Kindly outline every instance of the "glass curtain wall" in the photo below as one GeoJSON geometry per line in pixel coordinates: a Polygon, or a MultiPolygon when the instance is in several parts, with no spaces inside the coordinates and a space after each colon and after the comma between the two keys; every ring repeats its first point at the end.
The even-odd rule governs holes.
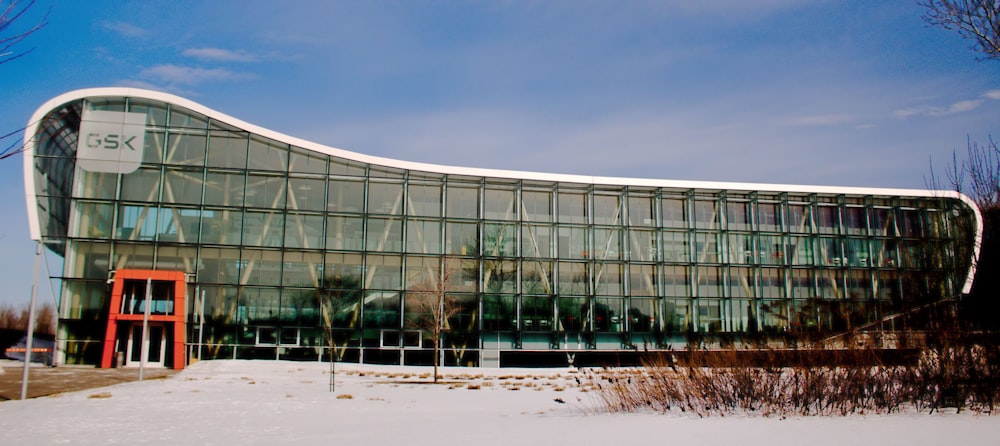
{"type": "Polygon", "coordinates": [[[959,203],[946,199],[784,193],[601,185],[452,175],[398,169],[329,156],[249,133],[174,105],[122,98],[70,103],[52,114],[43,129],[48,135],[36,153],[36,173],[63,171],[73,180],[49,174],[38,183],[39,206],[49,206],[46,237],[66,252],[60,310],[60,338],[67,341],[67,362],[91,362],[101,330],[92,328],[106,310],[105,282],[111,269],[140,268],[185,271],[191,278],[190,340],[201,339],[201,357],[335,358],[339,360],[394,363],[429,361],[428,298],[447,311],[443,344],[446,364],[477,364],[482,350],[623,350],[664,347],[690,340],[751,339],[795,333],[829,333],[869,323],[935,293],[953,293],[959,282],[947,273],[969,267],[955,262],[960,232],[957,221],[966,214],[959,203]],[[73,168],[73,123],[52,117],[78,115],[81,109],[144,112],[148,118],[142,166],[130,174],[101,174],[73,168]],[[935,280],[907,281],[930,270],[935,280]]]}

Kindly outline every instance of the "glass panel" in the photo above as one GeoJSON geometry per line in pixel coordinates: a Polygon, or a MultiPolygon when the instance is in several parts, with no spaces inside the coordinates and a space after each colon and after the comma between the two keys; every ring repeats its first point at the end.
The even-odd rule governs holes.
{"type": "Polygon", "coordinates": [[[587,263],[565,262],[559,262],[559,283],[558,294],[574,294],[581,295],[589,293],[589,279],[587,263]]]}
{"type": "Polygon", "coordinates": [[[839,213],[837,207],[825,206],[818,206],[816,213],[816,221],[817,229],[820,233],[827,234],[835,234],[838,232],[839,224],[839,213]]]}
{"type": "Polygon", "coordinates": [[[193,243],[198,241],[201,212],[197,209],[165,207],[160,209],[158,217],[159,221],[157,227],[157,237],[160,242],[167,242],[193,243]]]}
{"type": "Polygon", "coordinates": [[[331,179],[329,183],[328,202],[328,212],[361,213],[364,209],[364,181],[355,181],[331,179]]]}
{"type": "Polygon", "coordinates": [[[790,204],[788,208],[789,216],[789,228],[791,232],[807,233],[812,231],[811,211],[809,205],[799,204],[790,204]]]}
{"type": "Polygon", "coordinates": [[[625,331],[624,299],[618,298],[600,297],[593,300],[593,317],[594,331],[618,333],[625,331]]]}
{"type": "Polygon", "coordinates": [[[284,246],[288,248],[311,248],[318,249],[323,247],[323,226],[325,218],[321,215],[293,214],[287,214],[286,218],[285,237],[284,246]]]}
{"type": "Polygon", "coordinates": [[[281,281],[282,257],[282,252],[275,250],[266,250],[244,249],[242,256],[242,265],[240,284],[257,285],[280,285],[281,281]]]}
{"type": "Polygon", "coordinates": [[[135,240],[153,240],[156,232],[158,209],[153,206],[139,206],[123,205],[119,207],[118,225],[117,232],[115,235],[117,239],[135,240]]]}
{"type": "Polygon", "coordinates": [[[816,297],[816,293],[814,290],[815,274],[813,270],[807,269],[793,269],[791,272],[791,297],[798,299],[810,299],[816,297]]]}
{"type": "Polygon", "coordinates": [[[370,251],[385,251],[398,252],[402,251],[402,225],[399,219],[368,218],[368,223],[367,240],[366,249],[370,251]]]}
{"type": "Polygon", "coordinates": [[[696,261],[699,263],[717,263],[721,261],[721,248],[720,243],[721,235],[717,233],[695,233],[695,249],[696,261]]]}
{"type": "Polygon", "coordinates": [[[840,240],[836,238],[823,237],[818,239],[818,244],[819,255],[823,265],[832,266],[843,266],[847,263],[842,253],[840,240]]]}
{"type": "MultiPolygon", "coordinates": [[[[478,225],[475,223],[448,223],[446,226],[446,252],[449,254],[474,256],[478,254],[478,225]]],[[[486,235],[487,243],[490,243],[489,235],[486,235]]],[[[484,254],[486,255],[493,255],[491,251],[484,254]]],[[[503,232],[499,235],[503,238],[503,232]]]]}
{"type": "Polygon", "coordinates": [[[406,251],[412,253],[435,254],[441,253],[441,225],[440,221],[433,220],[407,220],[407,227],[406,241],[407,247],[406,251]]]}
{"type": "Polygon", "coordinates": [[[385,183],[369,182],[368,199],[368,212],[376,214],[400,215],[402,208],[402,185],[398,183],[385,183]]]}
{"type": "Polygon", "coordinates": [[[116,243],[114,247],[114,251],[112,264],[115,269],[127,267],[135,269],[153,269],[153,248],[152,244],[145,243],[141,244],[134,244],[116,243]]]}
{"type": "Polygon", "coordinates": [[[844,297],[843,270],[823,270],[818,272],[818,297],[825,299],[840,299],[844,297]]]}
{"type": "Polygon", "coordinates": [[[201,262],[197,280],[201,283],[237,284],[239,280],[240,274],[239,269],[241,264],[240,259],[240,253],[238,249],[228,248],[220,248],[202,247],[200,256],[201,262]]]}
{"type": "Polygon", "coordinates": [[[525,261],[522,265],[522,288],[521,292],[525,294],[552,294],[552,272],[553,268],[551,262],[533,261],[525,261]]]}
{"type": "Polygon", "coordinates": [[[768,298],[781,298],[785,297],[785,270],[777,268],[761,268],[759,272],[761,297],[768,298]]]}
{"type": "Polygon", "coordinates": [[[483,329],[493,331],[511,331],[516,329],[517,316],[516,297],[512,295],[483,295],[483,329]]]}
{"type": "Polygon", "coordinates": [[[686,266],[666,265],[663,268],[663,296],[686,297],[692,295],[688,286],[691,282],[691,277],[686,266]]]}
{"type": "Polygon", "coordinates": [[[623,283],[623,265],[616,263],[597,263],[595,266],[595,294],[609,296],[620,296],[624,294],[623,283]]]}
{"type": "Polygon", "coordinates": [[[283,241],[284,221],[283,214],[279,212],[268,212],[246,211],[243,222],[243,241],[244,245],[275,247],[280,247],[283,241]]]}
{"type": "Polygon", "coordinates": [[[453,186],[449,185],[447,189],[447,217],[452,218],[478,218],[479,188],[474,188],[453,186]]]}
{"type": "Polygon", "coordinates": [[[144,168],[122,176],[122,180],[121,199],[129,201],[150,202],[155,202],[159,200],[160,173],[159,169],[148,169],[144,168]]]}
{"type": "MultiPolygon", "coordinates": [[[[362,286],[362,274],[365,269],[362,264],[362,258],[360,254],[327,253],[324,277],[324,286],[328,288],[345,289],[360,289],[362,286]]],[[[377,256],[371,256],[371,259],[377,256]]]]}
{"type": "Polygon", "coordinates": [[[850,266],[866,268],[872,266],[872,258],[867,239],[846,239],[844,245],[844,255],[847,259],[850,266]]]}
{"type": "Polygon", "coordinates": [[[914,209],[902,209],[900,211],[898,224],[900,235],[904,237],[921,237],[921,224],[919,211],[914,209]]]}
{"type": "MultiPolygon", "coordinates": [[[[166,135],[167,150],[165,164],[200,166],[204,165],[206,158],[206,149],[208,138],[206,134],[192,134],[172,132],[166,135]]],[[[161,140],[165,136],[161,133],[154,133],[149,136],[154,136],[154,141],[161,140]]]]}
{"type": "Polygon", "coordinates": [[[688,214],[685,206],[686,202],[683,198],[664,198],[661,202],[662,206],[663,220],[663,227],[679,228],[683,228],[687,227],[688,214]]]}
{"type": "Polygon", "coordinates": [[[75,206],[76,216],[76,223],[70,226],[70,237],[95,238],[108,238],[112,233],[114,214],[114,208],[111,204],[101,203],[90,203],[77,201],[75,206]]]}
{"type": "Polygon", "coordinates": [[[206,244],[241,244],[243,216],[242,212],[238,210],[218,209],[206,209],[202,212],[201,243],[206,244]]]}
{"type": "Polygon", "coordinates": [[[223,172],[209,172],[206,177],[205,197],[204,200],[206,205],[237,206],[242,206],[245,179],[243,173],[223,172]]]}
{"type": "Polygon", "coordinates": [[[656,233],[652,231],[634,229],[628,230],[629,236],[628,246],[625,251],[627,254],[628,259],[635,261],[654,261],[658,260],[657,251],[658,244],[656,238],[656,233]]]}
{"type": "Polygon", "coordinates": [[[899,266],[897,249],[898,241],[891,239],[875,239],[874,242],[874,266],[893,268],[899,266]]]}
{"type": "Polygon", "coordinates": [[[407,256],[406,261],[406,289],[420,291],[428,293],[435,292],[439,287],[441,276],[440,257],[407,256]]]}
{"type": "Polygon", "coordinates": [[[652,332],[656,328],[657,303],[657,299],[645,299],[633,298],[629,300],[629,306],[627,314],[628,320],[628,329],[633,332],[642,333],[652,332]]]}
{"type": "Polygon", "coordinates": [[[557,298],[558,312],[558,322],[557,331],[581,331],[585,330],[590,331],[592,328],[589,322],[591,311],[587,299],[583,297],[562,297],[557,298]]]}
{"type": "Polygon", "coordinates": [[[614,260],[621,259],[621,231],[617,229],[595,228],[595,249],[593,254],[594,258],[601,260],[614,260]]]}
{"type": "Polygon", "coordinates": [[[242,132],[212,131],[209,136],[209,145],[208,166],[216,167],[242,169],[246,167],[247,153],[248,135],[242,132]]]}
{"type": "Polygon", "coordinates": [[[780,203],[772,203],[762,202],[758,204],[758,214],[759,230],[761,231],[776,232],[781,230],[780,203]]]}
{"type": "Polygon", "coordinates": [[[731,267],[729,270],[729,297],[757,297],[755,286],[755,282],[753,274],[754,269],[746,267],[731,267]]]}
{"type": "Polygon", "coordinates": [[[743,202],[737,202],[731,201],[727,203],[727,226],[729,230],[743,230],[748,231],[752,229],[751,225],[752,219],[749,203],[743,202]]]}
{"type": "Polygon", "coordinates": [[[844,209],[844,224],[847,234],[852,235],[863,235],[867,234],[867,222],[865,210],[864,208],[850,206],[845,208],[844,209]]]}
{"type": "Polygon", "coordinates": [[[522,191],[523,209],[524,213],[523,217],[524,221],[537,222],[548,222],[552,221],[553,210],[552,207],[552,196],[551,192],[543,191],[526,191],[522,191]]]}
{"type": "Polygon", "coordinates": [[[698,275],[698,284],[697,288],[699,297],[723,297],[723,285],[721,268],[717,267],[703,267],[696,267],[698,275]]]}
{"type": "Polygon", "coordinates": [[[328,157],[305,149],[301,149],[296,147],[292,147],[290,165],[289,171],[297,173],[327,174],[327,163],[328,157]]]}
{"type": "Polygon", "coordinates": [[[793,236],[790,239],[791,265],[812,265],[815,263],[815,259],[813,245],[813,239],[809,237],[793,236]]]}
{"type": "Polygon", "coordinates": [[[756,330],[757,326],[755,301],[743,299],[734,299],[729,302],[732,310],[730,320],[731,327],[730,330],[734,332],[747,332],[756,330]]]}
{"type": "Polygon", "coordinates": [[[366,328],[394,328],[398,329],[400,326],[400,297],[398,292],[370,291],[365,294],[363,310],[363,326],[366,328]]]}
{"type": "Polygon", "coordinates": [[[327,219],[326,236],[326,249],[339,250],[362,250],[363,244],[363,220],[359,217],[331,216],[327,219]]]}
{"type": "Polygon", "coordinates": [[[628,222],[630,226],[643,226],[652,227],[656,225],[655,216],[655,205],[654,201],[651,197],[637,196],[630,196],[628,199],[629,210],[628,208],[628,222]]]}
{"type": "Polygon", "coordinates": [[[441,185],[432,185],[410,184],[408,188],[408,200],[407,211],[408,215],[420,216],[437,217],[441,215],[442,202],[441,189],[441,185]]]}
{"type": "Polygon", "coordinates": [[[367,168],[365,164],[339,158],[332,156],[330,166],[330,175],[341,175],[362,177],[366,175],[367,168]]]}
{"type": "Polygon", "coordinates": [[[269,170],[273,171],[286,172],[289,152],[286,144],[275,141],[254,136],[250,141],[249,146],[248,169],[255,170],[269,170]]]}
{"type": "Polygon", "coordinates": [[[559,222],[564,223],[587,223],[587,195],[583,193],[578,193],[560,192],[558,197],[559,215],[559,222]]]}
{"type": "Polygon", "coordinates": [[[674,262],[685,263],[689,261],[690,254],[688,233],[684,232],[668,232],[663,232],[663,239],[664,253],[663,260],[667,262],[674,262]]]}
{"type": "Polygon", "coordinates": [[[517,213],[517,209],[515,205],[515,191],[506,189],[493,189],[488,186],[485,192],[484,213],[484,218],[488,219],[505,220],[515,220],[517,213]]]}
{"type": "Polygon", "coordinates": [[[156,263],[155,267],[162,270],[183,271],[187,273],[194,273],[196,270],[197,260],[197,248],[193,247],[169,246],[160,245],[157,250],[156,263]]]}
{"type": "Polygon", "coordinates": [[[286,286],[320,288],[322,283],[323,260],[323,254],[319,252],[309,252],[287,251],[284,254],[284,261],[282,279],[282,285],[286,286]]]}
{"type": "Polygon", "coordinates": [[[483,286],[485,292],[494,293],[513,293],[517,291],[517,273],[516,262],[511,260],[485,260],[483,263],[483,286]]]}
{"type": "Polygon", "coordinates": [[[326,200],[325,196],[326,190],[326,185],[324,179],[308,178],[294,178],[289,178],[288,210],[306,210],[321,211],[325,210],[326,200]]]}
{"type": "Polygon", "coordinates": [[[694,205],[694,212],[696,227],[704,229],[715,229],[719,228],[719,215],[718,202],[714,201],[695,200],[694,205]]]}
{"type": "Polygon", "coordinates": [[[629,294],[632,296],[656,296],[656,273],[654,265],[642,264],[631,264],[629,267],[629,294]]]}
{"type": "Polygon", "coordinates": [[[366,260],[366,273],[365,282],[367,288],[396,289],[400,289],[402,284],[402,260],[400,256],[367,255],[366,260]]]}
{"type": "Polygon", "coordinates": [[[163,201],[170,203],[193,204],[200,204],[202,191],[203,177],[203,170],[185,170],[167,169],[166,171],[163,201]]]}
{"type": "Polygon", "coordinates": [[[453,291],[458,292],[474,292],[478,291],[479,277],[479,262],[474,259],[463,259],[449,258],[445,260],[446,264],[445,275],[446,285],[449,292],[453,291]]]}
{"type": "Polygon", "coordinates": [[[282,176],[270,176],[249,174],[247,178],[245,204],[246,207],[252,207],[272,209],[279,209],[285,207],[285,194],[286,178],[282,176]]]}
{"type": "Polygon", "coordinates": [[[873,286],[870,273],[866,270],[849,270],[846,277],[847,283],[846,297],[853,299],[869,299],[873,297],[873,286]]]}
{"type": "Polygon", "coordinates": [[[776,235],[761,235],[759,241],[759,260],[761,264],[776,265],[780,265],[785,263],[785,259],[784,244],[782,240],[782,236],[776,235]]]}
{"type": "Polygon", "coordinates": [[[664,306],[664,331],[666,335],[687,333],[692,327],[691,322],[691,301],[687,299],[665,299],[663,304],[664,306]]]}
{"type": "Polygon", "coordinates": [[[729,260],[735,264],[756,264],[757,257],[754,245],[754,238],[751,234],[739,233],[731,233],[728,235],[729,243],[729,260]]]}
{"type": "Polygon", "coordinates": [[[589,239],[586,227],[575,227],[561,226],[558,228],[559,234],[559,258],[565,258],[580,259],[591,258],[592,254],[589,249],[589,239]]]}
{"type": "Polygon", "coordinates": [[[172,106],[170,111],[169,120],[169,126],[174,127],[197,129],[203,129],[207,128],[207,121],[204,116],[184,109],[176,106],[172,106]]]}
{"type": "Polygon", "coordinates": [[[118,178],[117,174],[89,172],[81,169],[77,169],[76,174],[77,180],[73,195],[74,197],[98,199],[114,199],[116,194],[118,178]]]}
{"type": "Polygon", "coordinates": [[[875,236],[893,236],[897,235],[896,233],[892,210],[885,208],[875,208],[871,210],[872,224],[872,231],[875,236]]]}
{"type": "Polygon", "coordinates": [[[524,296],[522,298],[521,311],[524,331],[552,331],[553,307],[550,298],[546,297],[524,296]]]}
{"type": "MultiPolygon", "coordinates": [[[[67,257],[65,270],[68,277],[85,278],[106,279],[109,268],[109,257],[111,250],[111,243],[71,241],[71,248],[66,251],[72,254],[67,257]]],[[[104,283],[102,280],[101,285],[103,290],[104,283]]]]}
{"type": "Polygon", "coordinates": [[[701,299],[697,301],[697,313],[698,317],[697,324],[697,331],[707,333],[717,333],[722,331],[722,301],[715,299],[701,299]]]}
{"type": "Polygon", "coordinates": [[[526,257],[552,257],[552,228],[548,226],[526,224],[523,226],[522,241],[522,255],[526,257]]]}
{"type": "Polygon", "coordinates": [[[606,195],[594,194],[594,224],[613,225],[621,225],[623,220],[621,212],[620,197],[616,195],[606,195]]]}

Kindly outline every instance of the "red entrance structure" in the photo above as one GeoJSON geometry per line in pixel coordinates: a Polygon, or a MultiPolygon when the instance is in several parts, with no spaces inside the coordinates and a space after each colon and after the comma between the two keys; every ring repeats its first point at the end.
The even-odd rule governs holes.
{"type": "Polygon", "coordinates": [[[102,352],[101,368],[111,368],[119,352],[124,361],[116,366],[122,366],[130,362],[136,362],[145,349],[145,353],[155,355],[154,362],[163,363],[175,369],[183,369],[185,365],[184,357],[186,337],[185,323],[186,307],[186,277],[185,272],[149,270],[117,270],[114,275],[110,305],[102,352]],[[140,333],[146,310],[149,310],[148,326],[155,329],[154,340],[142,344],[134,334],[140,333]],[[147,292],[149,297],[147,309],[147,292]],[[157,344],[164,345],[162,349],[157,344]]]}

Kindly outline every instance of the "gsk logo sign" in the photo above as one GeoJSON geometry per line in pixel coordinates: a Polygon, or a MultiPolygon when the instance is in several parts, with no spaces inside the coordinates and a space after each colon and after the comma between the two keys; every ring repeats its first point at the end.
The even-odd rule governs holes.
{"type": "Polygon", "coordinates": [[[126,137],[123,135],[113,134],[101,135],[97,133],[91,133],[86,135],[86,140],[88,148],[100,148],[110,150],[117,150],[121,145],[123,149],[136,150],[133,144],[137,137],[133,136],[126,137]]]}
{"type": "Polygon", "coordinates": [[[118,173],[125,174],[133,172],[141,165],[145,136],[146,115],[142,113],[132,113],[96,110],[85,110],[82,117],[77,148],[77,161],[82,169],[93,172],[118,173]]]}

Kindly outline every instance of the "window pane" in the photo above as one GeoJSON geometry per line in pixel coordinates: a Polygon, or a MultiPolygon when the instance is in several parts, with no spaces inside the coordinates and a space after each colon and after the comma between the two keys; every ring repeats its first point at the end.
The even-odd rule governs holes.
{"type": "Polygon", "coordinates": [[[628,222],[630,226],[655,226],[656,222],[654,218],[655,214],[655,205],[652,197],[636,196],[629,196],[628,201],[629,206],[628,213],[628,222]]]}
{"type": "Polygon", "coordinates": [[[522,192],[523,208],[524,213],[523,217],[524,221],[537,222],[548,222],[552,221],[552,193],[544,191],[529,191],[527,190],[522,192]]]}
{"type": "Polygon", "coordinates": [[[248,135],[242,132],[212,131],[209,136],[208,161],[208,166],[216,167],[242,169],[246,167],[247,154],[248,135]]]}
{"type": "Polygon", "coordinates": [[[441,225],[440,221],[432,220],[407,220],[407,232],[406,236],[407,252],[413,253],[432,254],[437,254],[441,253],[441,225]]]}
{"type": "Polygon", "coordinates": [[[368,213],[379,214],[397,215],[401,214],[402,204],[402,185],[398,183],[385,183],[369,182],[368,199],[368,213]]]}
{"type": "Polygon", "coordinates": [[[383,251],[398,252],[402,251],[402,228],[401,221],[397,219],[368,218],[368,225],[366,249],[370,251],[383,251]]]}
{"type": "Polygon", "coordinates": [[[506,189],[491,189],[488,185],[485,192],[484,213],[484,218],[488,219],[507,220],[514,220],[517,214],[517,209],[515,205],[515,191],[506,189]]]}
{"type": "Polygon", "coordinates": [[[288,210],[304,210],[321,211],[325,210],[326,200],[325,196],[326,192],[326,185],[324,179],[310,178],[289,178],[288,210]]]}
{"type": "Polygon", "coordinates": [[[363,211],[364,207],[364,181],[355,181],[331,179],[329,183],[328,199],[328,212],[358,213],[363,211]]]}
{"type": "Polygon", "coordinates": [[[524,224],[522,238],[522,255],[526,257],[552,257],[552,228],[547,226],[524,224]]]}
{"type": "Polygon", "coordinates": [[[616,195],[608,195],[594,194],[594,224],[613,225],[618,225],[622,224],[622,218],[620,201],[620,197],[616,195]]]}
{"type": "Polygon", "coordinates": [[[442,198],[440,185],[431,185],[411,184],[408,188],[408,196],[407,211],[408,215],[435,217],[441,216],[441,202],[442,198]]]}
{"type": "MultiPolygon", "coordinates": [[[[446,227],[446,252],[449,254],[474,256],[478,254],[478,235],[477,231],[478,225],[475,223],[448,223],[446,227]]],[[[483,255],[493,255],[489,251],[483,255]]]]}
{"type": "Polygon", "coordinates": [[[296,214],[288,214],[286,218],[285,239],[284,246],[290,248],[311,248],[315,249],[322,248],[323,238],[323,231],[324,217],[320,215],[296,214]]]}
{"type": "Polygon", "coordinates": [[[286,178],[282,176],[269,176],[249,174],[247,178],[245,205],[247,207],[252,207],[272,209],[277,209],[284,208],[285,204],[285,192],[286,178]]]}
{"type": "Polygon", "coordinates": [[[559,195],[559,222],[564,223],[587,223],[587,195],[583,193],[577,193],[561,192],[559,195]]]}
{"type": "Polygon", "coordinates": [[[479,189],[467,187],[447,186],[447,217],[452,218],[478,218],[479,189]]]}

